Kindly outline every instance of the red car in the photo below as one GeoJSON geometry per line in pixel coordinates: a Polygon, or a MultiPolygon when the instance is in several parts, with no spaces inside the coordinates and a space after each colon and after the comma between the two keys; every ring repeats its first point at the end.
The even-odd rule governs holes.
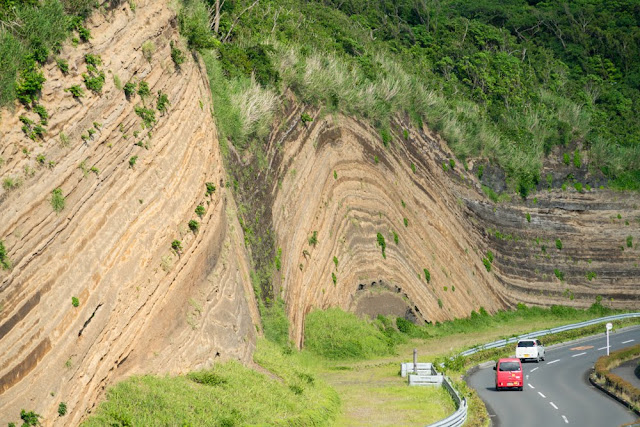
{"type": "Polygon", "coordinates": [[[505,358],[499,359],[493,369],[496,371],[495,384],[496,390],[499,391],[506,388],[515,388],[521,391],[523,390],[524,381],[521,361],[517,358],[505,358]]]}

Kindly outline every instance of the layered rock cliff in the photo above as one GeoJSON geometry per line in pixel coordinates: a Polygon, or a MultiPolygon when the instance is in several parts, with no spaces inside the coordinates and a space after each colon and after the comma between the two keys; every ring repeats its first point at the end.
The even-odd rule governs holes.
{"type": "Polygon", "coordinates": [[[88,24],[93,39],[75,48],[67,44],[60,55],[70,63],[69,75],[63,75],[53,63],[45,67],[46,80],[40,102],[50,113],[45,137],[32,142],[21,130],[19,115],[38,117],[17,105],[15,111],[3,111],[0,132],[1,175],[20,185],[0,189],[0,233],[13,267],[0,273],[0,423],[18,420],[21,409],[36,410],[49,424],[74,425],[94,406],[107,384],[132,373],[179,373],[227,359],[250,360],[259,321],[249,277],[249,263],[231,194],[223,186],[226,177],[217,141],[207,78],[202,64],[194,55],[176,69],[170,55],[170,41],[180,44],[174,12],[163,2],[139,1],[134,12],[126,3],[115,10],[95,12],[88,24]],[[82,82],[81,74],[86,72],[85,54],[99,55],[107,79],[100,94],[85,90],[85,96],[77,99],[63,89],[82,82]],[[145,105],[155,111],[158,90],[166,94],[170,103],[166,114],[156,111],[157,123],[149,129],[133,109],[145,105]],[[116,82],[148,82],[151,93],[144,101],[136,94],[128,101],[116,82]],[[51,205],[53,190],[60,188],[66,205],[58,214],[51,205]],[[58,419],[56,409],[60,401],[66,402],[70,415],[58,419]],[[193,233],[187,225],[190,220],[199,220],[199,230],[193,233]],[[206,209],[201,218],[193,212],[199,204],[206,209]],[[143,54],[142,45],[149,47],[152,54],[149,61],[143,54]],[[217,190],[207,195],[206,182],[213,183],[217,190]],[[180,250],[172,250],[173,240],[181,241],[180,250]],[[72,306],[72,297],[78,298],[79,307],[72,306]]]}

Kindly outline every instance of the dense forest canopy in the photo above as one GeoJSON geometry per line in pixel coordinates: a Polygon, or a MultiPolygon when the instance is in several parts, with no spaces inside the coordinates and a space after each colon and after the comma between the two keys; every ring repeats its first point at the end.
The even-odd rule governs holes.
{"type": "Polygon", "coordinates": [[[227,45],[242,46],[279,43],[300,46],[303,54],[316,50],[340,55],[366,79],[373,81],[386,77],[381,55],[395,62],[431,90],[447,98],[447,108],[418,112],[433,127],[443,133],[460,157],[483,156],[500,163],[524,196],[538,182],[541,156],[548,155],[555,145],[576,145],[589,151],[590,165],[603,171],[617,187],[638,189],[640,185],[640,45],[640,2],[635,0],[617,1],[590,0],[562,1],[487,0],[474,2],[455,0],[409,0],[401,1],[330,0],[298,2],[284,0],[262,1],[258,3],[247,1],[225,1],[219,29],[227,45]],[[453,113],[464,129],[446,129],[446,121],[453,113]],[[525,160],[512,159],[524,153],[525,160]]]}
{"type": "MultiPolygon", "coordinates": [[[[369,119],[387,138],[391,115],[407,113],[417,125],[424,122],[441,134],[460,159],[480,158],[502,167],[511,186],[524,197],[540,183],[543,159],[559,146],[561,152],[578,150],[586,155],[584,166],[607,176],[612,187],[640,190],[640,0],[584,0],[570,1],[481,0],[473,2],[458,0],[305,0],[184,0],[189,19],[182,18],[183,31],[191,48],[216,50],[225,76],[231,83],[253,78],[263,87],[278,95],[292,89],[304,102],[369,119]]],[[[65,33],[81,43],[91,37],[82,22],[94,4],[88,0],[0,0],[0,105],[11,105],[17,97],[27,106],[34,104],[43,80],[40,69],[43,63],[54,59],[65,33]]],[[[248,148],[247,140],[265,137],[248,126],[243,134],[227,135],[234,144],[248,148]]],[[[119,0],[102,4],[103,12],[119,0]]]]}

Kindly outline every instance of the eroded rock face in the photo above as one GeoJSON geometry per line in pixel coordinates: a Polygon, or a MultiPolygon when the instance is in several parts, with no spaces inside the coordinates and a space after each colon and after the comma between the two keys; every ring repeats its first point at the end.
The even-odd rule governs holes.
{"type": "Polygon", "coordinates": [[[272,215],[283,260],[280,292],[286,299],[292,326],[292,339],[303,346],[304,318],[311,309],[335,306],[372,317],[381,314],[404,317],[417,323],[441,321],[469,315],[483,306],[489,313],[521,303],[545,306],[556,304],[587,308],[601,296],[604,306],[633,309],[638,307],[640,260],[637,244],[640,239],[640,197],[634,193],[619,193],[601,189],[578,193],[575,189],[544,191],[529,195],[529,199],[494,204],[484,195],[475,176],[449,161],[454,156],[426,130],[412,130],[409,125],[395,122],[393,142],[385,149],[376,130],[355,120],[339,116],[319,118],[308,124],[296,123],[301,111],[292,111],[285,126],[278,146],[279,181],[272,215]],[[384,236],[385,259],[376,234],[384,236]],[[316,245],[308,242],[314,231],[318,233],[316,245]],[[430,280],[426,281],[424,269],[429,270],[430,280]],[[558,238],[563,249],[555,247],[558,238]]]}
{"type": "Polygon", "coordinates": [[[442,146],[426,134],[409,129],[406,141],[402,133],[394,135],[390,148],[384,149],[376,130],[351,119],[342,117],[324,117],[290,133],[282,147],[281,184],[273,209],[274,224],[283,255],[282,284],[292,323],[292,338],[302,345],[304,317],[313,308],[335,306],[372,315],[377,314],[366,305],[379,306],[381,314],[404,314],[418,321],[438,321],[467,316],[482,306],[490,312],[506,306],[499,280],[485,269],[480,254],[486,243],[477,230],[461,197],[466,194],[477,194],[470,177],[461,168],[445,171],[442,165],[450,157],[442,146]],[[377,291],[365,288],[373,282],[385,284],[377,291]],[[384,257],[377,236],[382,234],[386,246],[384,257]],[[307,239],[317,230],[317,244],[311,245],[307,239]],[[430,277],[428,283],[423,269],[428,269],[430,277]]]}
{"type": "Polygon", "coordinates": [[[208,366],[217,360],[250,360],[259,321],[249,277],[249,264],[231,193],[222,186],[225,175],[212,118],[210,94],[204,66],[189,55],[179,70],[175,68],[170,55],[169,41],[179,42],[174,12],[162,2],[141,1],[133,13],[127,3],[112,11],[94,14],[89,24],[92,40],[75,48],[66,46],[60,56],[70,62],[70,74],[64,77],[54,64],[47,65],[41,102],[51,114],[45,138],[31,142],[21,131],[20,114],[37,117],[19,105],[15,112],[3,111],[0,126],[0,174],[23,182],[16,190],[0,189],[0,238],[5,244],[14,267],[0,274],[0,424],[18,420],[22,408],[40,413],[49,425],[76,425],[96,404],[105,387],[125,376],[138,373],[177,373],[208,366]],[[76,99],[62,89],[82,83],[86,53],[101,55],[106,82],[101,95],[85,90],[84,98],[76,99]],[[152,92],[144,104],[157,112],[155,127],[144,129],[133,108],[144,103],[137,95],[129,101],[115,84],[116,77],[121,83],[146,80],[152,92]],[[65,208],[57,214],[50,203],[53,189],[60,188],[65,199],[65,208]],[[166,93],[171,104],[166,115],[155,110],[158,90],[166,93]],[[146,41],[154,44],[151,62],[144,58],[141,47],[146,41]],[[70,414],[58,419],[56,410],[60,401],[66,402],[70,414]],[[200,221],[199,232],[193,233],[186,224],[193,219],[200,221]],[[170,249],[173,240],[182,241],[179,255],[170,249]],[[215,183],[217,190],[207,196],[205,182],[215,183]],[[193,212],[199,204],[206,209],[201,219],[193,212]],[[72,297],[78,297],[79,307],[72,307],[72,297]]]}

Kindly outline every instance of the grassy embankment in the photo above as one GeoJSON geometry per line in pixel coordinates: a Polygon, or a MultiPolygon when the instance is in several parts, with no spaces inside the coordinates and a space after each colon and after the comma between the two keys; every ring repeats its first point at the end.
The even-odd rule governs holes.
{"type": "MultiPolygon", "coordinates": [[[[409,326],[399,319],[381,318],[368,322],[336,309],[310,313],[305,334],[308,346],[300,352],[264,339],[260,340],[254,361],[263,368],[256,372],[235,362],[216,365],[213,369],[178,377],[136,377],[121,383],[107,393],[108,401],[102,404],[87,425],[102,425],[112,422],[152,425],[189,423],[203,425],[285,424],[290,425],[401,425],[428,424],[444,417],[454,410],[453,401],[442,388],[409,388],[399,374],[399,363],[411,360],[412,348],[418,348],[419,361],[444,362],[446,372],[454,379],[470,403],[470,425],[486,425],[487,419],[485,407],[474,392],[459,379],[465,370],[478,363],[514,353],[511,347],[481,352],[466,359],[448,359],[460,350],[497,339],[607,315],[613,312],[596,305],[587,311],[558,307],[549,309],[527,308],[522,306],[517,310],[500,312],[494,315],[475,314],[470,318],[421,327],[409,326]]],[[[602,332],[600,325],[542,338],[546,345],[602,332]]],[[[616,328],[637,321],[616,322],[616,328]]]]}

